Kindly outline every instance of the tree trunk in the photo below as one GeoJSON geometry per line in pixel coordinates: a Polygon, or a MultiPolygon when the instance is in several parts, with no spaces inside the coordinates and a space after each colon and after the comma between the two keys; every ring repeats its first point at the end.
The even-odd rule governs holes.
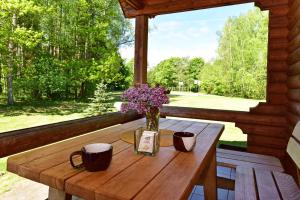
{"type": "MultiPolygon", "coordinates": [[[[13,87],[13,75],[14,51],[14,45],[12,40],[10,38],[9,46],[10,58],[9,56],[8,63],[8,74],[7,78],[8,96],[7,101],[8,105],[12,105],[14,104],[13,87]]],[[[17,18],[16,14],[13,14],[12,21],[12,33],[13,33],[15,28],[17,25],[17,18]]]]}

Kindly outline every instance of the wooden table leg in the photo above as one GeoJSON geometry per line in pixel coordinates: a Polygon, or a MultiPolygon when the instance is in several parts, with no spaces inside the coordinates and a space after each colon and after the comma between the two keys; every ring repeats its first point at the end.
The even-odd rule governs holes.
{"type": "Polygon", "coordinates": [[[49,189],[48,200],[71,200],[72,198],[72,196],[68,194],[67,194],[63,191],[55,189],[56,188],[49,187],[49,189]]]}
{"type": "Polygon", "coordinates": [[[212,157],[210,161],[211,162],[208,166],[208,168],[204,177],[204,183],[203,181],[205,199],[210,200],[216,200],[217,198],[217,177],[216,169],[217,171],[216,158],[216,152],[214,152],[212,157]]]}

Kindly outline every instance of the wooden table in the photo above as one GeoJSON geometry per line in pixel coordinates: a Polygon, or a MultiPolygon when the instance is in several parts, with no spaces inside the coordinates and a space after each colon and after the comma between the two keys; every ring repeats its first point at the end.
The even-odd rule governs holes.
{"type": "Polygon", "coordinates": [[[49,200],[70,199],[71,195],[75,195],[87,200],[102,199],[138,199],[142,200],[149,199],[163,200],[187,199],[192,190],[194,185],[200,182],[204,185],[205,195],[206,199],[216,199],[216,144],[224,128],[222,124],[211,124],[192,121],[168,119],[161,119],[160,128],[176,131],[186,131],[198,134],[196,147],[193,152],[188,153],[178,152],[172,147],[162,147],[159,152],[155,157],[151,157],[133,154],[133,145],[120,140],[120,135],[127,131],[133,130],[145,124],[145,119],[140,119],[132,122],[103,129],[75,138],[50,145],[13,156],[8,159],[8,171],[15,173],[21,176],[49,186],[49,200]],[[82,169],[73,169],[69,162],[69,156],[71,152],[81,149],[84,145],[97,142],[110,143],[113,145],[113,158],[110,166],[106,171],[94,172],[88,172],[82,169]]]}

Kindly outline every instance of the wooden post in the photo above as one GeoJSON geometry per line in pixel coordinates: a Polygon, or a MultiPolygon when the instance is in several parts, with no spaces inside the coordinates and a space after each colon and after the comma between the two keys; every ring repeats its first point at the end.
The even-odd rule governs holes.
{"type": "Polygon", "coordinates": [[[135,38],[135,57],[134,78],[134,85],[143,84],[143,83],[147,83],[147,62],[148,42],[148,16],[138,16],[136,17],[135,38]]]}

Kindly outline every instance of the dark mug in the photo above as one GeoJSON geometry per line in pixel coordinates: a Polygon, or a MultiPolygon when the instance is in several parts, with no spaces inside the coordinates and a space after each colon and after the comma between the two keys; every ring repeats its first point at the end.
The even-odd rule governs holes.
{"type": "Polygon", "coordinates": [[[93,144],[90,144],[85,146],[80,150],[82,151],[77,151],[73,152],[70,156],[70,162],[73,168],[80,169],[80,168],[84,168],[88,171],[94,172],[97,171],[106,170],[110,164],[110,163],[112,159],[112,152],[113,148],[111,144],[97,143],[93,144]],[[74,164],[73,159],[74,155],[80,155],[82,159],[82,163],[77,165],[74,164]]]}
{"type": "Polygon", "coordinates": [[[194,147],[196,142],[196,135],[194,133],[186,132],[175,132],[173,135],[173,144],[176,150],[184,152],[188,152],[193,150],[194,147]]]}

